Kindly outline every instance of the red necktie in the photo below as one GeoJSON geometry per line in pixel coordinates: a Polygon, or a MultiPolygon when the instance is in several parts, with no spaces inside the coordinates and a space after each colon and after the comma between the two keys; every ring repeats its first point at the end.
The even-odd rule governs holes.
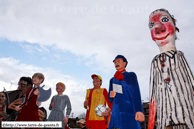
{"type": "Polygon", "coordinates": [[[116,78],[116,80],[123,80],[124,78],[123,74],[121,73],[127,70],[125,70],[125,69],[121,71],[117,71],[114,75],[114,78],[116,78]]]}

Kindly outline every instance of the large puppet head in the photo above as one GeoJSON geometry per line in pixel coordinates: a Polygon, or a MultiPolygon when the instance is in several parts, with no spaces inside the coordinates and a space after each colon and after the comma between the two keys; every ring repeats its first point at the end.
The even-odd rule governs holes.
{"type": "Polygon", "coordinates": [[[170,49],[171,48],[175,48],[175,40],[177,39],[176,34],[176,29],[179,33],[179,29],[176,26],[176,21],[172,15],[170,15],[170,14],[167,10],[163,9],[158,9],[154,11],[150,14],[149,21],[149,26],[151,33],[152,38],[156,43],[159,47],[162,52],[163,52],[170,49]]]}
{"type": "Polygon", "coordinates": [[[102,82],[102,79],[100,75],[93,74],[91,77],[92,77],[93,81],[94,88],[96,86],[101,86],[102,82]]]}
{"type": "Polygon", "coordinates": [[[18,83],[18,88],[20,95],[25,95],[29,88],[30,89],[32,86],[32,79],[29,77],[21,77],[18,83]]]}
{"type": "Polygon", "coordinates": [[[64,92],[66,87],[64,83],[60,82],[59,81],[56,85],[56,91],[59,92],[64,92]]]}
{"type": "Polygon", "coordinates": [[[35,86],[39,85],[40,87],[40,85],[44,80],[44,75],[41,73],[35,73],[32,77],[32,81],[35,86]]]}
{"type": "Polygon", "coordinates": [[[116,69],[117,71],[121,71],[125,69],[128,63],[127,59],[122,55],[117,55],[113,61],[116,69]]]}

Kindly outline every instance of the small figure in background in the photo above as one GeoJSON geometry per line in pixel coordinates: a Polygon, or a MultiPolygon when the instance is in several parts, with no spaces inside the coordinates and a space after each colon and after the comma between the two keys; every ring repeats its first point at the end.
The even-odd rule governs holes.
{"type": "Polygon", "coordinates": [[[58,95],[53,96],[51,100],[50,107],[49,105],[49,110],[52,110],[48,118],[48,121],[62,121],[62,128],[64,128],[66,124],[67,126],[69,116],[71,112],[72,108],[71,107],[71,103],[69,97],[67,95],[63,95],[63,91],[64,92],[66,88],[65,84],[61,83],[63,82],[58,82],[56,85],[56,90],[58,93],[58,95]],[[67,106],[66,112],[66,116],[64,115],[64,111],[67,106]]]}
{"type": "Polygon", "coordinates": [[[47,112],[45,108],[44,107],[40,107],[38,111],[39,115],[39,120],[42,121],[47,121],[47,112]]]}
{"type": "Polygon", "coordinates": [[[85,125],[85,123],[86,123],[84,119],[80,119],[80,120],[76,122],[78,124],[79,128],[83,129],[87,129],[85,125]]]}

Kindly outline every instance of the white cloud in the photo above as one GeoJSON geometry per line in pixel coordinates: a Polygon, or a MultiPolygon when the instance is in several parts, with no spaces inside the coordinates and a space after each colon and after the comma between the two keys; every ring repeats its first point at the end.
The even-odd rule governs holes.
{"type": "MultiPolygon", "coordinates": [[[[126,0],[118,1],[100,1],[96,2],[83,0],[84,1],[64,1],[60,0],[58,1],[32,1],[2,1],[2,6],[0,16],[1,29],[0,36],[15,41],[26,41],[30,43],[37,43],[43,46],[53,46],[60,49],[69,51],[77,55],[81,55],[88,58],[95,54],[95,61],[99,64],[101,62],[105,63],[105,67],[108,68],[109,64],[106,60],[117,54],[122,50],[125,55],[130,54],[145,44],[145,41],[151,41],[149,30],[147,26],[148,18],[149,14],[155,9],[163,7],[169,8],[169,11],[177,17],[178,21],[180,21],[181,17],[185,17],[180,14],[178,9],[184,5],[190,5],[190,4],[181,0],[176,2],[172,2],[174,5],[172,10],[171,3],[165,5],[165,1],[152,1],[154,0],[144,1],[141,0],[137,1],[124,1],[126,0]]],[[[184,12],[189,12],[184,19],[188,19],[192,12],[191,10],[184,8],[184,12]]],[[[184,23],[193,24],[189,20],[185,20],[184,23]]]]}
{"type": "MultiPolygon", "coordinates": [[[[33,44],[39,44],[42,48],[33,47],[29,45],[25,47],[27,51],[32,53],[37,51],[42,52],[46,51],[50,52],[47,47],[52,47],[67,52],[67,51],[77,56],[78,63],[83,63],[94,71],[105,73],[106,77],[104,78],[111,78],[110,75],[115,72],[114,66],[112,61],[116,55],[121,54],[125,55],[129,62],[127,69],[129,71],[134,71],[137,75],[139,81],[142,97],[142,99],[148,97],[149,91],[149,73],[151,61],[156,54],[159,54],[159,49],[151,38],[148,26],[148,18],[150,13],[156,9],[160,8],[164,8],[168,9],[170,13],[174,15],[177,20],[177,25],[180,30],[178,34],[179,40],[176,41],[177,49],[184,52],[193,72],[194,70],[194,58],[192,57],[194,48],[193,37],[194,25],[193,27],[194,20],[193,16],[194,12],[193,8],[194,2],[193,0],[186,1],[182,0],[173,1],[165,0],[161,1],[149,0],[145,1],[141,0],[100,0],[96,1],[92,0],[61,0],[55,1],[49,0],[35,1],[30,1],[22,0],[18,1],[0,0],[0,37],[5,38],[11,41],[26,42],[33,44]]],[[[17,60],[9,58],[2,59],[0,65],[1,81],[9,86],[11,81],[17,82],[20,76],[27,75],[31,75],[36,71],[43,71],[48,79],[45,84],[54,87],[55,83],[60,79],[67,83],[68,87],[66,93],[75,100],[73,108],[76,107],[82,109],[82,105],[76,101],[83,101],[85,94],[82,90],[79,97],[78,95],[81,89],[88,87],[88,83],[76,81],[77,79],[69,77],[49,68],[41,68],[29,65],[22,64],[17,60]]],[[[60,59],[60,56],[54,55],[59,59],[60,59]]]]}

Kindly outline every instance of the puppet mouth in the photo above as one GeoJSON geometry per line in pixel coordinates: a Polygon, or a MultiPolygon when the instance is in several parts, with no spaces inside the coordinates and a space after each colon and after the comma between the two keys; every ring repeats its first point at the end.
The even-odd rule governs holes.
{"type": "Polygon", "coordinates": [[[170,34],[168,33],[166,36],[158,38],[156,37],[154,37],[154,40],[163,40],[167,38],[170,34]]]}

